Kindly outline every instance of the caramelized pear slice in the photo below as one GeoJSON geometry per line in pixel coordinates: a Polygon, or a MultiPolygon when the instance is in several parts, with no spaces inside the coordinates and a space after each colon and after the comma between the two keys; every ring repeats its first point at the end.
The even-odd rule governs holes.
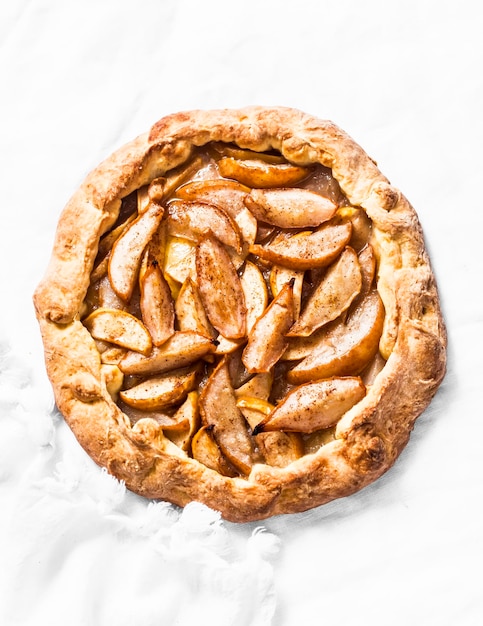
{"type": "Polygon", "coordinates": [[[190,276],[194,276],[196,272],[195,257],[195,243],[182,238],[174,237],[168,237],[166,244],[164,263],[164,273],[167,279],[175,282],[181,284],[190,276]]]}
{"type": "Polygon", "coordinates": [[[125,302],[117,295],[113,289],[108,276],[106,274],[98,281],[98,290],[97,294],[99,307],[109,309],[119,309],[126,310],[127,306],[125,302]]]}
{"type": "Polygon", "coordinates": [[[221,175],[225,178],[234,179],[249,187],[262,188],[287,187],[293,186],[300,182],[310,174],[310,169],[288,163],[276,164],[268,163],[261,159],[254,159],[240,160],[230,157],[223,157],[218,163],[218,167],[221,175]]]}
{"type": "Polygon", "coordinates": [[[300,313],[302,293],[304,278],[304,271],[294,270],[280,266],[273,265],[270,272],[269,281],[270,287],[273,297],[276,297],[286,283],[293,279],[294,316],[294,319],[297,319],[300,313]]]}
{"type": "Polygon", "coordinates": [[[193,458],[207,467],[217,472],[222,475],[233,477],[237,475],[235,468],[231,465],[223,455],[218,445],[212,436],[210,427],[202,426],[193,437],[191,445],[192,453],[193,458]]]}
{"type": "Polygon", "coordinates": [[[272,388],[273,376],[272,372],[254,374],[249,380],[244,383],[239,387],[235,389],[235,394],[237,398],[244,397],[256,397],[264,400],[268,400],[272,388]]]}
{"type": "Polygon", "coordinates": [[[138,275],[139,267],[144,250],[152,236],[158,227],[164,213],[164,209],[161,205],[152,203],[146,211],[130,224],[114,244],[109,260],[109,277],[113,288],[120,298],[126,302],[130,300],[138,275]]]}
{"type": "Polygon", "coordinates": [[[288,341],[285,336],[294,321],[293,290],[293,281],[289,281],[269,305],[262,316],[258,318],[248,337],[248,342],[242,354],[242,361],[249,372],[268,372],[280,358],[288,345],[288,341]]]}
{"type": "Polygon", "coordinates": [[[164,178],[164,197],[168,198],[179,186],[183,184],[200,169],[203,165],[204,160],[202,156],[198,155],[191,160],[167,172],[164,178]]]}
{"type": "Polygon", "coordinates": [[[94,339],[106,341],[136,352],[134,353],[148,354],[152,347],[152,342],[151,337],[147,329],[142,322],[128,312],[117,309],[110,309],[98,308],[83,321],[83,323],[94,339]]]}
{"type": "Polygon", "coordinates": [[[198,287],[205,310],[211,323],[220,334],[229,339],[238,339],[244,337],[246,333],[246,308],[245,299],[240,279],[226,250],[213,236],[209,235],[199,243],[196,249],[196,267],[198,287]]]}
{"type": "Polygon", "coordinates": [[[310,353],[299,363],[287,373],[287,380],[292,384],[299,384],[319,379],[360,373],[377,352],[380,338],[382,333],[384,318],[384,308],[381,298],[376,290],[372,290],[350,313],[345,323],[341,318],[319,331],[321,335],[309,337],[310,353]]]}
{"type": "Polygon", "coordinates": [[[194,435],[200,426],[198,395],[198,391],[190,391],[182,404],[177,410],[173,417],[174,421],[179,427],[171,427],[165,434],[170,440],[183,450],[187,452],[191,446],[191,441],[194,435]]]}
{"type": "Polygon", "coordinates": [[[299,386],[292,390],[278,406],[254,429],[254,434],[278,430],[311,433],[334,425],[347,411],[364,397],[366,388],[359,377],[347,377],[345,378],[334,378],[312,382],[299,386]]]}
{"type": "Polygon", "coordinates": [[[236,224],[232,218],[220,208],[215,205],[197,201],[175,200],[169,203],[167,220],[169,236],[180,236],[198,242],[210,232],[222,243],[241,253],[242,249],[240,233],[236,224]]]}
{"type": "Polygon", "coordinates": [[[295,432],[290,432],[275,431],[271,432],[262,432],[255,437],[257,443],[264,458],[266,464],[275,467],[285,468],[294,461],[302,457],[304,453],[304,447],[302,438],[300,434],[295,432]]]}
{"type": "Polygon", "coordinates": [[[156,261],[148,258],[146,270],[140,273],[140,306],[142,315],[142,319],[150,334],[155,346],[161,346],[174,332],[174,305],[170,289],[156,261]]]}
{"type": "Polygon", "coordinates": [[[372,288],[374,280],[376,268],[376,260],[373,248],[369,243],[359,252],[358,257],[359,263],[361,270],[362,283],[360,296],[366,295],[372,288]]]}
{"type": "Polygon", "coordinates": [[[258,159],[262,160],[268,163],[278,164],[283,163],[288,163],[282,155],[265,153],[247,149],[240,148],[236,146],[219,142],[213,142],[210,146],[217,155],[223,157],[231,157],[239,160],[258,159]]]}
{"type": "Polygon", "coordinates": [[[332,218],[336,214],[337,207],[331,200],[307,189],[297,188],[280,188],[276,189],[253,189],[250,194],[246,196],[245,203],[248,208],[258,220],[282,228],[296,228],[315,227],[332,218]]]}
{"type": "Polygon", "coordinates": [[[255,456],[253,444],[247,429],[244,417],[236,405],[236,399],[225,358],[219,364],[209,378],[200,396],[200,410],[203,424],[212,429],[212,433],[223,453],[233,465],[245,474],[249,473],[255,461],[255,456]]]}
{"type": "Polygon", "coordinates": [[[159,347],[154,347],[148,356],[143,356],[135,352],[130,352],[126,354],[119,364],[120,369],[126,374],[134,375],[155,374],[183,367],[193,363],[211,353],[216,349],[212,340],[203,335],[190,331],[177,331],[159,347]]]}
{"type": "Polygon", "coordinates": [[[150,378],[126,390],[120,392],[120,397],[123,402],[131,407],[145,411],[157,410],[169,407],[181,401],[186,397],[187,393],[193,389],[196,383],[196,379],[197,375],[196,371],[177,371],[150,378]]]}
{"type": "Polygon", "coordinates": [[[290,237],[282,237],[264,245],[254,244],[250,247],[250,252],[272,263],[297,270],[304,270],[316,267],[324,267],[330,264],[341,252],[349,241],[351,233],[351,223],[336,223],[328,222],[314,231],[304,231],[290,237]]]}
{"type": "Polygon", "coordinates": [[[176,299],[175,305],[176,317],[180,331],[193,331],[197,333],[213,339],[217,336],[217,333],[211,325],[205,312],[197,286],[189,276],[183,284],[176,299]]]}
{"type": "Polygon", "coordinates": [[[334,320],[347,310],[354,299],[360,293],[362,282],[361,271],[357,255],[352,248],[346,247],[340,256],[327,270],[325,274],[309,296],[300,316],[290,330],[287,336],[309,336],[316,330],[329,322],[334,320]]]}
{"type": "Polygon", "coordinates": [[[241,284],[245,299],[246,307],[246,324],[247,332],[249,333],[257,320],[264,312],[268,303],[268,292],[265,280],[261,271],[253,262],[246,261],[240,278],[241,284]]]}

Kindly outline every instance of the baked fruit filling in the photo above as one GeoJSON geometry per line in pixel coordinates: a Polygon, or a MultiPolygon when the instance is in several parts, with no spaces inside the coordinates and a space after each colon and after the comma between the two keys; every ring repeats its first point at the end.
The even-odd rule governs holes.
{"type": "Polygon", "coordinates": [[[277,153],[258,153],[215,141],[196,151],[190,160],[124,197],[117,222],[101,239],[80,319],[95,340],[102,363],[101,370],[111,396],[133,425],[141,420],[154,420],[178,455],[191,457],[226,477],[247,476],[256,462],[282,468],[334,439],[337,422],[363,398],[386,362],[378,351],[386,312],[377,289],[377,256],[371,243],[372,224],[364,209],[350,205],[330,170],[320,164],[304,167],[290,163],[277,153]]]}

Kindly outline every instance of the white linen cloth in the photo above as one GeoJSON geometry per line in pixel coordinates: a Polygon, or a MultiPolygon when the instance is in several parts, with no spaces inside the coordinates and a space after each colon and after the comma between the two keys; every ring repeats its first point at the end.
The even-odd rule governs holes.
{"type": "Polygon", "coordinates": [[[199,624],[245,626],[312,624],[391,626],[477,626],[483,622],[481,563],[483,555],[481,500],[483,495],[481,452],[483,436],[481,336],[483,330],[481,205],[483,89],[482,4],[476,1],[416,0],[265,1],[128,0],[18,0],[0,5],[0,166],[2,186],[0,349],[0,622],[6,626],[139,626],[199,624]],[[393,469],[359,494],[299,515],[275,517],[260,524],[232,525],[196,503],[183,510],[138,498],[88,460],[53,405],[51,390],[44,371],[42,347],[30,297],[46,268],[60,211],[89,170],[115,149],[142,132],[163,115],[185,109],[235,107],[251,104],[293,106],[338,123],[375,158],[384,174],[411,200],[420,217],[439,284],[449,335],[448,375],[430,407],[418,420],[410,442],[393,469]]]}

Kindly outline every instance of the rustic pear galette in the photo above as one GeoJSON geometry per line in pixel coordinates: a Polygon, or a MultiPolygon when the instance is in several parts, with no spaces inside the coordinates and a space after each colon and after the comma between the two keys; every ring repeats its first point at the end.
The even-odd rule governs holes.
{"type": "Polygon", "coordinates": [[[251,521],[282,513],[300,512],[361,490],[391,467],[406,444],[415,421],[432,399],[445,372],[446,336],[436,288],[417,215],[404,196],[389,183],[366,153],[337,126],[292,109],[253,107],[237,110],[183,112],[163,118],[147,132],[117,151],[89,174],[60,216],[50,265],[33,298],[45,348],[46,365],[59,409],[86,452],[135,493],[181,505],[197,500],[221,512],[228,521],[251,521]]]}

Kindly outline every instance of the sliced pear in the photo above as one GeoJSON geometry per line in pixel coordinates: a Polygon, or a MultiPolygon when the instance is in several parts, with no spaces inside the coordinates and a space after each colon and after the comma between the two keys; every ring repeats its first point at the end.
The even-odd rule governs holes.
{"type": "Polygon", "coordinates": [[[277,164],[284,163],[288,163],[282,155],[265,153],[247,149],[240,148],[236,146],[219,142],[213,142],[210,146],[218,157],[231,157],[240,160],[259,159],[269,163],[277,164]]]}
{"type": "Polygon", "coordinates": [[[245,343],[246,339],[245,337],[238,339],[229,339],[220,334],[216,337],[216,346],[215,355],[224,355],[231,354],[237,350],[245,343]]]}
{"type": "MultiPolygon", "coordinates": [[[[149,409],[149,413],[145,410],[130,406],[121,400],[119,406],[123,412],[128,416],[133,425],[142,420],[148,417],[156,422],[162,429],[165,435],[169,434],[171,440],[171,434],[178,434],[186,430],[189,425],[186,416],[177,417],[177,411],[173,412],[173,406],[168,406],[157,409],[149,409]]],[[[192,393],[197,393],[189,391],[188,396],[192,393]]]]}
{"type": "Polygon", "coordinates": [[[208,180],[198,180],[192,181],[177,190],[176,196],[186,200],[196,200],[214,205],[219,207],[234,220],[238,228],[244,243],[250,245],[254,243],[257,235],[257,220],[246,207],[244,201],[245,196],[250,192],[249,188],[233,180],[215,179],[208,180]]]}
{"type": "Polygon", "coordinates": [[[169,237],[166,242],[166,246],[164,264],[164,272],[166,279],[181,284],[183,284],[187,278],[196,274],[195,253],[195,243],[186,239],[175,237],[169,237]]]}
{"type": "Polygon", "coordinates": [[[231,217],[220,208],[215,205],[198,201],[174,200],[169,204],[167,217],[168,229],[168,234],[172,236],[180,236],[191,239],[197,243],[210,232],[222,243],[241,253],[242,249],[240,233],[237,225],[231,217]]]}
{"type": "Polygon", "coordinates": [[[99,259],[104,258],[110,251],[117,240],[123,233],[127,228],[137,217],[135,211],[123,219],[121,223],[116,226],[111,230],[104,235],[100,240],[98,250],[98,255],[97,255],[99,259]]]}
{"type": "Polygon", "coordinates": [[[212,436],[210,427],[202,426],[193,437],[191,444],[192,454],[193,458],[207,467],[217,472],[222,475],[233,477],[237,475],[235,468],[231,465],[223,455],[218,445],[212,436]]]}
{"type": "Polygon", "coordinates": [[[290,237],[281,237],[264,245],[254,244],[250,247],[250,252],[272,263],[293,269],[302,270],[327,266],[340,254],[349,241],[351,233],[351,223],[336,223],[328,222],[314,231],[303,231],[290,237]]]}
{"type": "Polygon", "coordinates": [[[125,374],[137,375],[161,373],[189,365],[215,351],[215,346],[212,340],[203,335],[190,331],[177,331],[159,347],[154,347],[148,356],[143,356],[135,352],[128,352],[118,365],[125,374]]]}
{"type": "Polygon", "coordinates": [[[352,233],[350,245],[359,253],[369,240],[370,240],[372,231],[372,222],[363,209],[359,207],[347,206],[339,209],[338,214],[342,217],[349,219],[352,225],[352,233]]]}
{"type": "Polygon", "coordinates": [[[149,205],[150,200],[148,190],[150,185],[144,185],[137,190],[137,209],[139,216],[146,211],[149,205]]]}
{"type": "Polygon", "coordinates": [[[228,339],[238,339],[244,337],[246,333],[246,308],[245,299],[240,279],[227,252],[221,243],[211,235],[199,243],[196,249],[196,263],[197,281],[204,308],[211,323],[218,332],[228,339]]]}
{"type": "Polygon", "coordinates": [[[269,305],[262,316],[258,318],[248,337],[248,342],[243,352],[242,361],[249,372],[268,372],[280,358],[288,345],[288,341],[285,336],[294,321],[293,290],[293,281],[289,281],[269,305]]]}
{"type": "Polygon", "coordinates": [[[362,283],[361,288],[361,296],[365,295],[370,291],[373,286],[376,268],[376,260],[373,248],[369,243],[359,252],[358,257],[359,263],[361,270],[362,283]]]}
{"type": "Polygon", "coordinates": [[[197,333],[213,339],[217,337],[217,333],[211,325],[205,312],[198,288],[192,279],[188,277],[183,284],[181,288],[175,303],[175,309],[178,326],[180,331],[193,331],[197,333]]]}
{"type": "Polygon", "coordinates": [[[255,438],[266,463],[271,466],[281,468],[286,467],[294,461],[302,457],[304,453],[304,445],[300,433],[290,432],[272,431],[274,432],[264,432],[259,434],[255,438]]]}
{"type": "Polygon", "coordinates": [[[180,186],[197,173],[203,165],[204,161],[203,156],[197,155],[191,160],[167,172],[164,177],[164,197],[167,198],[180,186]]]}
{"type": "Polygon", "coordinates": [[[340,316],[350,305],[361,290],[362,282],[361,271],[357,255],[352,248],[346,247],[340,256],[327,270],[322,279],[315,287],[307,300],[299,317],[290,330],[287,336],[309,336],[317,329],[340,316]]]}
{"type": "Polygon", "coordinates": [[[194,435],[200,426],[199,406],[198,399],[199,396],[197,391],[190,391],[185,400],[175,413],[172,419],[180,426],[176,428],[173,427],[166,431],[166,436],[174,443],[183,450],[187,452],[191,449],[191,441],[194,435]]]}
{"type": "Polygon", "coordinates": [[[295,388],[285,398],[254,430],[254,434],[270,431],[278,430],[311,433],[321,429],[331,427],[353,406],[365,396],[365,387],[360,377],[348,377],[344,378],[333,378],[305,384],[295,388]]]}
{"type": "Polygon", "coordinates": [[[152,236],[158,227],[165,211],[161,205],[152,203],[146,211],[130,224],[114,244],[109,260],[109,277],[113,288],[120,298],[127,302],[130,298],[137,280],[140,263],[144,250],[152,236]]]}
{"type": "MultiPolygon", "coordinates": [[[[255,440],[263,456],[265,463],[277,467],[285,467],[290,463],[303,455],[304,450],[303,445],[303,441],[298,433],[287,433],[276,431],[274,432],[263,432],[255,436],[255,440]]],[[[261,423],[274,408],[272,404],[259,398],[246,396],[240,396],[237,401],[237,405],[253,431],[261,423]]]]}
{"type": "Polygon", "coordinates": [[[219,364],[209,378],[200,396],[200,409],[203,425],[212,428],[212,433],[223,453],[233,465],[245,474],[248,474],[255,460],[255,454],[253,444],[247,429],[244,417],[236,405],[236,399],[225,358],[219,364]]]}
{"type": "Polygon", "coordinates": [[[366,387],[370,386],[374,383],[376,378],[383,369],[386,363],[386,361],[380,353],[379,350],[374,357],[365,368],[360,375],[366,387]]]}
{"type": "Polygon", "coordinates": [[[111,283],[107,274],[98,281],[98,290],[97,292],[98,304],[100,308],[113,309],[119,309],[126,310],[126,304],[115,292],[112,287],[111,283]]]}
{"type": "Polygon", "coordinates": [[[293,384],[299,384],[319,379],[350,374],[357,374],[362,371],[367,364],[377,352],[384,322],[384,307],[377,290],[372,290],[349,315],[345,323],[340,318],[322,330],[319,336],[313,337],[310,354],[287,373],[287,380],[293,384]]]}
{"type": "Polygon", "coordinates": [[[174,323],[175,319],[174,308],[174,303],[172,298],[170,289],[162,273],[157,262],[149,258],[147,264],[146,270],[140,273],[140,307],[143,321],[151,336],[154,346],[161,346],[170,336],[174,334],[174,323]]]}
{"type": "Polygon", "coordinates": [[[293,280],[294,317],[297,320],[300,313],[304,276],[304,270],[294,270],[280,266],[273,265],[270,272],[269,281],[270,287],[273,297],[276,297],[285,284],[293,280]]]}
{"type": "Polygon", "coordinates": [[[253,159],[239,160],[232,157],[225,157],[218,161],[218,167],[221,174],[224,178],[234,179],[249,187],[263,188],[288,187],[295,185],[300,182],[310,174],[310,169],[288,163],[274,164],[261,159],[253,159]]]}
{"type": "Polygon", "coordinates": [[[196,371],[172,372],[148,379],[126,390],[120,392],[120,398],[126,404],[134,408],[146,411],[161,409],[166,408],[178,403],[184,399],[189,391],[195,387],[197,375],[196,371]]]}
{"type": "MultiPolygon", "coordinates": [[[[264,399],[255,396],[237,395],[236,405],[243,413],[246,408],[254,412],[265,417],[271,413],[275,407],[271,403],[264,399]]],[[[248,419],[250,425],[253,429],[254,424],[251,423],[250,419],[248,419]]]]}
{"type": "Polygon", "coordinates": [[[245,299],[246,307],[246,325],[247,333],[249,333],[257,320],[264,312],[268,303],[268,292],[265,280],[261,271],[254,263],[247,261],[244,266],[243,271],[240,277],[241,284],[245,299]]]}
{"type": "Polygon", "coordinates": [[[250,194],[246,196],[245,203],[248,208],[258,220],[282,228],[298,228],[315,227],[332,218],[337,210],[337,206],[329,199],[307,189],[295,188],[280,188],[276,189],[253,189],[250,194]]]}
{"type": "Polygon", "coordinates": [[[273,377],[272,371],[253,375],[249,380],[244,383],[239,387],[235,389],[235,394],[237,398],[246,397],[256,397],[267,401],[271,392],[273,377]]]}
{"type": "Polygon", "coordinates": [[[151,351],[152,346],[152,342],[150,334],[142,322],[128,312],[117,309],[110,309],[98,308],[83,321],[84,325],[90,333],[95,339],[102,340],[134,351],[135,355],[139,353],[145,355],[151,351]]]}

